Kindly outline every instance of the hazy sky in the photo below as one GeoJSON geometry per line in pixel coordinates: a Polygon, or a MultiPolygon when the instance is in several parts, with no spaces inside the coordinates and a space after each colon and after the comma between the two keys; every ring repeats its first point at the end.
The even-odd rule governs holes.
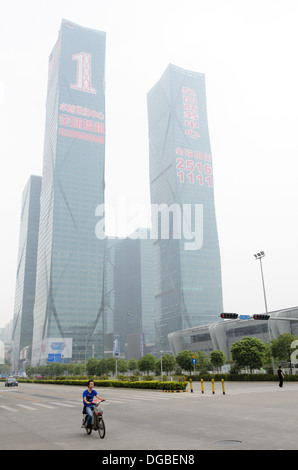
{"type": "Polygon", "coordinates": [[[1,165],[0,300],[0,328],[13,318],[15,284],[22,192],[31,174],[42,175],[42,169],[48,63],[48,57],[57,39],[62,18],[107,33],[106,56],[106,202],[116,206],[122,201],[149,205],[148,127],[146,94],[160,77],[169,63],[205,74],[206,79],[208,120],[213,160],[215,200],[222,265],[224,308],[227,312],[250,313],[263,312],[265,308],[259,262],[252,256],[262,249],[266,254],[263,263],[268,310],[298,306],[297,268],[298,264],[297,158],[298,154],[298,75],[297,56],[298,34],[298,0],[90,0],[86,2],[75,0],[17,0],[13,2],[1,2],[0,31],[0,142],[1,165]]]}

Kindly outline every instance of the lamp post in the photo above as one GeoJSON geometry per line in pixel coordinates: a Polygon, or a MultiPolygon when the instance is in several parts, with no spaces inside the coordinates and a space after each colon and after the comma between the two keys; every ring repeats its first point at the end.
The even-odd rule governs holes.
{"type": "Polygon", "coordinates": [[[262,278],[263,292],[264,296],[265,306],[266,313],[268,313],[266,297],[265,287],[264,280],[262,265],[262,259],[265,255],[264,251],[262,251],[254,255],[255,259],[260,261],[261,276],[262,278]]]}
{"type": "MultiPolygon", "coordinates": [[[[256,254],[254,254],[255,259],[260,261],[260,265],[262,281],[264,298],[265,306],[266,313],[268,313],[267,305],[265,288],[263,272],[262,265],[262,259],[265,255],[264,251],[261,251],[256,254]]],[[[269,339],[270,343],[272,341],[272,337],[271,330],[269,326],[269,320],[267,325],[268,329],[269,339]]],[[[272,357],[271,355],[273,374],[274,372],[274,367],[275,367],[273,355],[272,357]]]]}

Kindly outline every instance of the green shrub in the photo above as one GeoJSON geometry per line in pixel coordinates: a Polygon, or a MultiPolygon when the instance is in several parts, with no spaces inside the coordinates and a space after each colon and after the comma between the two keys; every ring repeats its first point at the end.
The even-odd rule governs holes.
{"type": "Polygon", "coordinates": [[[135,375],[128,376],[124,375],[119,375],[118,373],[117,378],[118,380],[127,381],[138,381],[139,379],[139,377],[135,375]]]}

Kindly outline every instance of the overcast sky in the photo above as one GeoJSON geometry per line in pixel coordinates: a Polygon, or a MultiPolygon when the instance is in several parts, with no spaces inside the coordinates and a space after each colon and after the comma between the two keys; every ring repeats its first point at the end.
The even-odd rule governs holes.
{"type": "Polygon", "coordinates": [[[268,310],[298,306],[297,268],[298,264],[297,170],[298,144],[298,75],[297,56],[298,34],[298,1],[293,0],[90,0],[86,2],[75,0],[17,0],[13,2],[1,2],[0,32],[0,118],[1,189],[0,276],[1,295],[0,304],[0,328],[13,318],[15,284],[22,192],[31,174],[42,175],[42,169],[48,63],[48,57],[57,39],[62,18],[106,33],[106,202],[117,208],[120,200],[149,206],[148,128],[146,94],[159,79],[169,63],[204,74],[206,78],[208,120],[213,161],[215,202],[221,253],[224,307],[225,312],[260,313],[265,310],[259,262],[252,256],[262,249],[265,253],[263,264],[268,310]]]}

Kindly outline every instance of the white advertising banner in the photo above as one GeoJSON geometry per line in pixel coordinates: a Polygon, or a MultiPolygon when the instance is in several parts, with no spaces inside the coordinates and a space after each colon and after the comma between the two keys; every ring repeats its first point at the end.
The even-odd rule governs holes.
{"type": "Polygon", "coordinates": [[[48,356],[54,354],[54,355],[61,354],[61,357],[65,359],[68,358],[72,358],[72,338],[48,338],[43,340],[41,347],[41,359],[48,359],[48,356]]]}

